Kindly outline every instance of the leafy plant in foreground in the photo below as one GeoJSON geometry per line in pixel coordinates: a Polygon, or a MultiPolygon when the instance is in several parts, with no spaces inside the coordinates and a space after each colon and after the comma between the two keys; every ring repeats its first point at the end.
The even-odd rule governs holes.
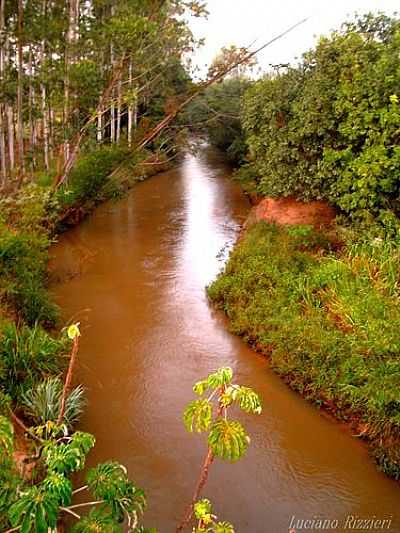
{"type": "Polygon", "coordinates": [[[194,508],[194,514],[195,518],[198,522],[196,528],[193,529],[193,533],[234,533],[234,529],[232,525],[228,522],[217,522],[217,518],[212,512],[212,507],[211,502],[207,499],[202,499],[195,503],[194,508]]]}
{"type": "MultiPolygon", "coordinates": [[[[23,395],[26,407],[33,420],[40,424],[26,429],[30,437],[31,455],[23,461],[34,465],[30,477],[19,475],[13,458],[14,446],[13,426],[5,416],[0,415],[0,444],[2,451],[0,458],[0,524],[3,531],[19,531],[23,533],[45,533],[57,531],[58,523],[61,517],[66,514],[77,520],[71,529],[76,533],[88,533],[92,532],[113,533],[127,531],[134,533],[156,533],[140,526],[137,519],[144,511],[146,504],[145,494],[129,478],[126,468],[117,462],[109,461],[87,470],[85,485],[73,490],[71,475],[85,468],[87,455],[96,443],[93,435],[80,431],[73,432],[69,424],[79,412],[80,387],[73,408],[69,386],[77,353],[80,333],[77,323],[68,327],[68,336],[73,342],[71,357],[64,385],[57,379],[48,379],[23,395]],[[88,493],[89,497],[81,503],[73,503],[73,496],[78,493],[88,493]],[[84,515],[80,515],[80,509],[88,510],[84,515]]],[[[227,522],[217,521],[208,500],[197,501],[207,479],[209,468],[215,457],[235,462],[245,453],[250,440],[240,422],[227,418],[228,409],[235,404],[246,413],[261,413],[261,404],[258,395],[249,388],[234,384],[232,370],[228,368],[221,368],[196,384],[193,389],[199,398],[189,404],[184,414],[185,427],[191,432],[208,432],[208,452],[189,508],[177,531],[188,525],[194,514],[198,523],[195,532],[200,533],[233,533],[233,526],[227,522]]]]}
{"type": "MultiPolygon", "coordinates": [[[[194,385],[193,390],[199,397],[188,405],[184,413],[184,422],[186,429],[190,432],[208,432],[208,451],[190,504],[176,532],[182,531],[188,525],[197,509],[196,517],[199,521],[199,532],[205,531],[228,532],[233,530],[231,525],[222,523],[213,525],[214,529],[204,529],[204,517],[212,517],[208,500],[198,501],[201,492],[207,480],[209,469],[215,457],[232,462],[239,460],[246,452],[250,439],[241,423],[228,418],[228,410],[235,405],[247,413],[260,414],[262,410],[260,398],[252,389],[233,383],[233,373],[230,367],[219,369],[194,385]]],[[[209,525],[213,524],[212,520],[209,525]]]]}

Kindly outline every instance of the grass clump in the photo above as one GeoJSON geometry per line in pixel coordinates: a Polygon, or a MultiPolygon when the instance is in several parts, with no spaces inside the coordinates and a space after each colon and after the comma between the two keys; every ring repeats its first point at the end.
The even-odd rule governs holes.
{"type": "Polygon", "coordinates": [[[379,463],[391,475],[400,478],[400,457],[393,452],[400,442],[400,313],[399,300],[400,248],[396,242],[378,238],[369,242],[365,240],[345,245],[338,252],[325,236],[309,227],[280,227],[261,222],[249,230],[233,252],[224,271],[208,289],[209,296],[230,318],[232,331],[270,355],[272,367],[294,387],[308,398],[332,408],[336,415],[349,419],[356,419],[360,434],[379,444],[374,450],[379,463]]]}
{"type": "Polygon", "coordinates": [[[4,325],[1,334],[0,361],[0,389],[18,403],[26,392],[36,386],[45,378],[59,374],[65,368],[66,355],[68,350],[67,341],[64,337],[56,338],[49,335],[44,329],[39,326],[30,327],[25,325],[18,328],[13,321],[4,325]]]}

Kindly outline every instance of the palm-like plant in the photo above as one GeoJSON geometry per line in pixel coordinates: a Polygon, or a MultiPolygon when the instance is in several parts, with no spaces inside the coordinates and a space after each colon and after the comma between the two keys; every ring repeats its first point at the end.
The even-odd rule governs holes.
{"type": "MultiPolygon", "coordinates": [[[[58,377],[53,378],[48,378],[44,380],[35,387],[28,389],[22,396],[22,402],[26,415],[30,417],[36,425],[43,425],[50,421],[56,423],[60,412],[63,387],[63,383],[58,377]]],[[[86,402],[82,385],[79,385],[71,390],[67,398],[63,417],[63,421],[68,428],[72,428],[78,420],[84,409],[86,402]]]]}

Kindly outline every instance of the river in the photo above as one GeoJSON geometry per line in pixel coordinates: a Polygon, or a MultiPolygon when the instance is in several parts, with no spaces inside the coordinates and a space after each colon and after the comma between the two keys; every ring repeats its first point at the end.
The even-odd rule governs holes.
{"type": "Polygon", "coordinates": [[[346,430],[290,390],[269,368],[266,360],[229,332],[224,316],[209,306],[204,288],[218,274],[249,210],[249,203],[238,186],[229,179],[231,171],[219,154],[204,146],[199,155],[188,155],[178,167],[139,184],[123,199],[104,204],[82,223],[64,234],[53,248],[54,264],[52,291],[61,308],[64,320],[80,320],[82,333],[77,379],[86,386],[89,405],[79,426],[95,434],[98,443],[90,456],[89,464],[112,458],[126,465],[133,480],[147,491],[148,504],[144,524],[158,528],[160,533],[172,533],[190,497],[206,450],[204,436],[186,434],[182,422],[183,408],[194,397],[191,388],[194,382],[221,366],[231,366],[239,383],[253,387],[263,398],[264,410],[261,416],[239,415],[252,439],[247,455],[235,465],[215,461],[204,494],[210,498],[220,519],[232,521],[238,533],[287,533],[291,519],[323,518],[338,521],[337,531],[343,531],[348,515],[392,519],[390,531],[400,531],[400,496],[397,484],[376,470],[363,445],[346,430]]]}

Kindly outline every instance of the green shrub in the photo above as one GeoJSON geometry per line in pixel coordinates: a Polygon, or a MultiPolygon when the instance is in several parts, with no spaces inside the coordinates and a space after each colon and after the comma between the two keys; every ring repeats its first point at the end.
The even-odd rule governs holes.
{"type": "Polygon", "coordinates": [[[21,317],[31,326],[38,321],[45,324],[53,324],[57,317],[57,308],[51,301],[44,287],[48,258],[48,247],[50,242],[46,232],[36,232],[24,230],[18,230],[10,227],[3,223],[0,227],[0,286],[2,290],[2,297],[12,304],[21,317]]]}
{"type": "Polygon", "coordinates": [[[389,208],[399,212],[400,172],[400,149],[398,142],[400,119],[400,96],[398,92],[400,81],[400,20],[379,15],[368,15],[344,26],[327,38],[321,38],[316,48],[304,54],[302,63],[297,67],[256,82],[245,94],[242,121],[251,155],[251,165],[261,194],[273,196],[293,195],[305,199],[326,199],[347,213],[363,217],[366,212],[376,213],[389,208]]]}
{"type": "Polygon", "coordinates": [[[18,329],[15,323],[9,323],[3,329],[1,333],[0,362],[0,385],[3,391],[14,399],[18,401],[23,393],[35,386],[45,378],[60,373],[65,366],[65,358],[67,347],[67,342],[64,338],[54,339],[39,326],[32,327],[24,326],[18,329]]]}
{"type": "Polygon", "coordinates": [[[62,187],[58,197],[61,204],[66,205],[71,205],[85,201],[98,201],[101,197],[103,188],[113,170],[128,157],[129,153],[125,148],[114,146],[105,146],[96,149],[79,158],[70,175],[68,182],[65,187],[62,187]]]}

